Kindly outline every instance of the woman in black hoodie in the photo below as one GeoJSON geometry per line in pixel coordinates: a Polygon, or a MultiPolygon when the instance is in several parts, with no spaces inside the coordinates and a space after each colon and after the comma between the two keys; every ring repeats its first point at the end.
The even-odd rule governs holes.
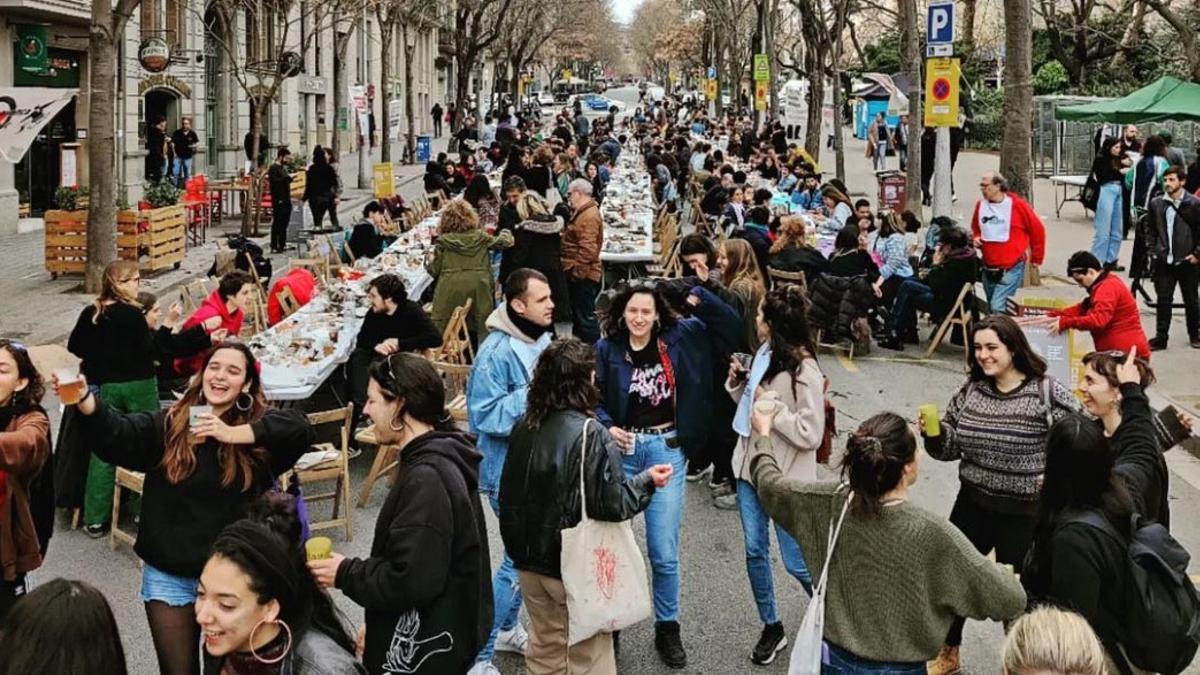
{"type": "Polygon", "coordinates": [[[346,558],[335,552],[329,559],[309,562],[309,568],[320,585],[337,588],[365,609],[366,629],[363,662],[371,675],[386,673],[459,674],[467,672],[491,630],[493,615],[492,587],[486,528],[478,492],[479,455],[470,436],[457,432],[444,407],[444,384],[430,362],[413,354],[399,353],[372,363],[364,414],[372,419],[379,442],[400,447],[398,477],[380,512],[369,558],[346,558]]]}
{"type": "Polygon", "coordinates": [[[303,199],[308,202],[313,218],[313,228],[320,230],[327,211],[334,230],[339,228],[337,213],[337,195],[338,177],[336,171],[330,163],[328,154],[323,147],[317,145],[314,149],[311,164],[306,171],[306,181],[303,199]]]}

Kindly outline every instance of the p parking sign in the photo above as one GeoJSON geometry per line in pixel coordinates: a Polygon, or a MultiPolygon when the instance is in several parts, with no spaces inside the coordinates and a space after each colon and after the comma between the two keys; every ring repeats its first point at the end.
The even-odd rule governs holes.
{"type": "Polygon", "coordinates": [[[955,7],[954,3],[943,3],[939,4],[929,4],[927,18],[927,41],[929,45],[948,44],[954,43],[954,29],[955,7]]]}

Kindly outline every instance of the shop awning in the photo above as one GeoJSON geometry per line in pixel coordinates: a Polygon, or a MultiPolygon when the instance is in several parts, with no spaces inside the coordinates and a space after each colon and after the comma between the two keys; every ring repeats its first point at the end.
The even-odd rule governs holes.
{"type": "Polygon", "coordinates": [[[0,158],[15,164],[22,159],[40,130],[60,112],[76,93],[75,89],[32,87],[0,87],[0,158]]]}
{"type": "Polygon", "coordinates": [[[1151,84],[1135,91],[1125,97],[1073,106],[1055,108],[1055,117],[1060,120],[1087,122],[1104,122],[1118,124],[1135,124],[1166,120],[1182,121],[1187,120],[1200,121],[1200,84],[1185,82],[1172,77],[1164,77],[1151,84]]]}

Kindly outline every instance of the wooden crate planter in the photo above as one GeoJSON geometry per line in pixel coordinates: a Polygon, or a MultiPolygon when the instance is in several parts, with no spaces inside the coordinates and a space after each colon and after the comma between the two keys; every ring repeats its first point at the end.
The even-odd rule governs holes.
{"type": "Polygon", "coordinates": [[[87,251],[87,228],[88,210],[71,211],[49,210],[44,213],[45,231],[45,266],[55,280],[59,274],[82,274],[86,271],[87,251]]]}
{"type": "Polygon", "coordinates": [[[122,211],[118,213],[118,249],[122,258],[138,260],[143,271],[154,272],[170,267],[179,268],[186,251],[186,207],[180,204],[160,208],[135,211],[122,211]]]}

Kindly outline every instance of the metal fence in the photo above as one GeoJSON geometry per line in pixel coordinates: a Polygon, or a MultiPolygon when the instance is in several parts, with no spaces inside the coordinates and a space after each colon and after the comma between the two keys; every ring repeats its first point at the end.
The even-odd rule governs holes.
{"type": "MultiPolygon", "coordinates": [[[[1056,108],[1110,99],[1090,97],[1052,96],[1039,96],[1034,99],[1035,108],[1033,125],[1032,152],[1035,177],[1047,177],[1053,175],[1086,175],[1089,171],[1096,152],[1095,140],[1097,131],[1103,124],[1092,122],[1059,121],[1054,118],[1056,108]]],[[[1190,163],[1196,156],[1197,142],[1200,138],[1200,125],[1193,122],[1164,121],[1137,125],[1142,138],[1165,129],[1170,131],[1173,137],[1172,146],[1181,149],[1190,163]]]]}

